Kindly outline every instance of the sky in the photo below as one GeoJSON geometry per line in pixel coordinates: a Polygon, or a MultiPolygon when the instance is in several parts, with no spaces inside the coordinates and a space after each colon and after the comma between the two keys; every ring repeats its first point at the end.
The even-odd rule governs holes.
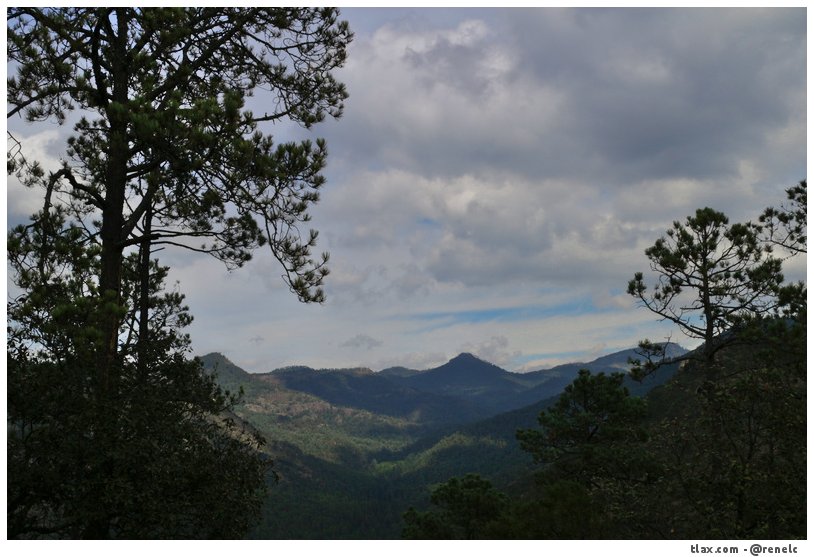
{"type": "MultiPolygon", "coordinates": [[[[286,123],[265,128],[278,141],[324,137],[329,149],[326,183],[310,224],[320,232],[317,252],[331,252],[325,304],[302,304],[289,292],[270,253],[260,250],[246,267],[231,272],[213,258],[186,252],[160,253],[196,319],[189,329],[196,355],[217,351],[248,371],[264,372],[287,365],[384,368],[397,365],[426,370],[466,351],[511,371],[529,371],[596,357],[635,346],[640,339],[671,340],[690,348],[698,344],[636,304],[625,288],[635,271],[649,271],[644,251],[676,221],[707,205],[725,213],[734,221],[755,220],[763,208],[783,202],[785,189],[806,178],[806,9],[497,9],[345,8],[341,12],[355,34],[346,65],[336,75],[349,89],[343,117],[305,130],[286,123]]],[[[7,123],[32,157],[55,165],[69,130],[30,126],[16,120],[7,123]]],[[[9,221],[37,209],[37,200],[10,179],[7,198],[9,221]]],[[[787,278],[806,278],[805,257],[786,262],[787,278]]]]}

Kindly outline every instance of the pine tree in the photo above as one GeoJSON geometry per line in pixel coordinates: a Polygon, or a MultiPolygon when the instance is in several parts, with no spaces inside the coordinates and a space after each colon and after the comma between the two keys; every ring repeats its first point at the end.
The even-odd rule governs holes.
{"type": "MultiPolygon", "coordinates": [[[[662,318],[675,324],[688,337],[704,340],[703,356],[708,361],[713,361],[715,353],[735,337],[724,338],[722,334],[757,316],[770,314],[779,307],[777,294],[783,279],[780,260],[768,254],[759,238],[758,229],[750,223],[730,223],[726,215],[710,208],[697,209],[695,216],[688,216],[685,224],[675,221],[672,228],[652,246],[645,250],[652,271],[658,274],[658,280],[651,292],[646,285],[643,272],[637,272],[628,284],[627,293],[638,299],[642,305],[662,318]]],[[[646,341],[642,347],[647,351],[658,353],[660,347],[646,341]]]]}
{"type": "Polygon", "coordinates": [[[12,168],[22,174],[26,183],[42,185],[46,204],[65,198],[66,212],[85,229],[88,240],[99,244],[98,292],[100,337],[94,344],[99,395],[115,390],[114,366],[121,315],[123,258],[129,247],[143,245],[173,245],[213,255],[231,267],[243,266],[257,246],[268,245],[282,266],[288,287],[303,301],[322,301],[327,254],[316,260],[311,253],[318,236],[314,230],[301,238],[298,225],[309,221],[308,207],[318,200],[327,152],[323,140],[276,144],[260,126],[287,120],[309,127],[329,116],[340,117],[347,92],[331,73],[345,62],[345,48],[353,35],[334,9],[258,8],[186,8],[182,9],[98,8],[13,8],[8,11],[8,54],[17,71],[8,81],[8,116],[22,115],[28,120],[65,122],[69,111],[77,111],[79,118],[68,144],[62,169],[48,176],[12,156],[12,168]],[[245,108],[246,100],[258,89],[266,89],[264,111],[257,114],[245,108]]]}
{"type": "MultiPolygon", "coordinates": [[[[9,236],[9,261],[22,293],[8,304],[8,534],[10,538],[203,538],[242,537],[260,513],[270,462],[261,452],[264,440],[232,415],[238,397],[222,390],[197,360],[188,359],[189,339],[181,330],[192,320],[181,294],[164,288],[167,269],[152,262],[148,291],[151,339],[145,350],[138,351],[131,324],[138,318],[135,304],[125,313],[117,371],[118,390],[100,401],[91,368],[95,359],[92,347],[100,332],[87,324],[95,322],[95,278],[99,263],[99,249],[83,244],[81,232],[54,214],[34,225],[17,227],[9,236]]],[[[138,253],[124,260],[123,291],[138,294],[138,253]]]]}
{"type": "Polygon", "coordinates": [[[14,70],[8,81],[8,116],[64,124],[73,111],[76,120],[60,169],[49,174],[25,155],[25,145],[12,142],[7,164],[26,186],[43,189],[43,209],[8,235],[11,277],[20,294],[9,303],[9,533],[18,537],[236,537],[244,534],[261,502],[267,463],[258,451],[261,440],[235,420],[231,410],[237,399],[221,391],[196,361],[185,357],[190,343],[181,330],[191,319],[179,293],[165,290],[166,270],[151,258],[157,248],[174,246],[212,255],[233,269],[246,263],[257,248],[267,245],[283,269],[283,280],[303,302],[322,302],[327,255],[313,256],[317,232],[299,233],[320,193],[327,153],[324,140],[274,143],[268,127],[279,121],[308,127],[341,114],[347,90],[331,74],[344,63],[351,33],[336,9],[294,8],[10,8],[7,13],[8,57],[14,70]],[[247,101],[258,88],[264,91],[262,112],[248,110],[247,101]]]}

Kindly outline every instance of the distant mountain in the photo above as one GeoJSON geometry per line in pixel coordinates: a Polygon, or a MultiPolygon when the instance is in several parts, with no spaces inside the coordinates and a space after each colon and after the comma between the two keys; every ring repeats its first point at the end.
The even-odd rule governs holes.
{"type": "MultiPolygon", "coordinates": [[[[594,373],[602,373],[627,372],[630,368],[629,360],[639,358],[638,349],[628,349],[600,357],[592,361],[563,364],[550,368],[524,374],[524,379],[535,385],[526,394],[528,403],[557,395],[576,378],[581,369],[587,369],[594,373]]],[[[680,357],[689,351],[674,343],[669,343],[665,354],[668,359],[680,357]]],[[[675,372],[665,368],[663,373],[659,374],[658,378],[649,378],[647,382],[647,389],[655,385],[656,381],[667,380],[675,372]]],[[[631,393],[642,391],[640,387],[628,377],[626,380],[631,393]]]]}
{"type": "Polygon", "coordinates": [[[296,447],[303,453],[331,462],[357,463],[360,455],[369,451],[411,443],[427,432],[428,426],[423,422],[376,413],[365,409],[338,405],[306,392],[286,388],[274,373],[255,374],[246,372],[219,354],[209,354],[201,358],[207,372],[214,373],[220,385],[233,392],[243,389],[244,397],[235,412],[261,430],[267,439],[276,443],[296,447]]]}
{"type": "MultiPolygon", "coordinates": [[[[589,362],[580,362],[564,364],[550,368],[523,374],[528,378],[540,379],[544,380],[548,378],[573,375],[575,377],[580,369],[588,369],[595,373],[603,372],[608,373],[616,371],[626,372],[630,368],[629,359],[641,358],[637,349],[628,349],[606,355],[589,362]]],[[[679,357],[687,353],[686,349],[674,343],[668,343],[665,356],[669,359],[679,357]]]]}
{"type": "Polygon", "coordinates": [[[420,374],[420,379],[415,379],[427,384],[436,383],[449,384],[458,383],[462,385],[470,385],[479,382],[485,386],[502,386],[505,382],[513,383],[510,378],[512,374],[493,364],[479,358],[470,353],[462,353],[443,365],[420,374]]]}
{"type": "MultiPolygon", "coordinates": [[[[441,366],[422,371],[395,366],[375,373],[366,368],[332,369],[317,370],[303,366],[291,366],[260,374],[248,374],[220,355],[212,354],[203,357],[206,367],[218,367],[221,384],[234,392],[242,385],[249,396],[270,388],[306,393],[333,405],[368,411],[379,415],[395,417],[417,425],[433,427],[468,423],[527,406],[559,394],[577,375],[580,369],[586,368],[595,373],[628,370],[628,358],[637,356],[635,350],[629,349],[601,357],[591,362],[566,364],[529,373],[512,373],[468,353],[462,353],[441,366]]],[[[687,352],[675,344],[667,353],[674,357],[687,352]]],[[[631,389],[639,388],[631,383],[631,389]]]]}
{"type": "MultiPolygon", "coordinates": [[[[595,373],[609,373],[629,370],[629,359],[639,356],[634,348],[603,356],[590,362],[566,364],[543,370],[526,373],[516,373],[510,372],[468,353],[462,353],[445,364],[430,370],[406,372],[391,367],[386,374],[392,381],[419,391],[453,397],[470,401],[493,415],[517,409],[557,395],[576,378],[580,369],[586,368],[595,373]]],[[[677,345],[671,343],[667,352],[668,357],[678,357],[687,351],[677,345]]],[[[664,373],[660,377],[669,377],[670,373],[664,373]]]]}
{"type": "Polygon", "coordinates": [[[359,376],[370,375],[374,373],[371,369],[362,367],[352,368],[339,368],[319,369],[319,370],[305,366],[289,366],[276,369],[270,373],[282,374],[280,373],[317,373],[324,374],[333,372],[359,376]]]}
{"type": "MultiPolygon", "coordinates": [[[[533,467],[529,455],[520,449],[515,437],[517,429],[536,427],[538,413],[553,402],[581,368],[607,372],[624,369],[633,351],[623,351],[585,363],[570,364],[526,374],[509,372],[470,354],[461,354],[440,367],[421,371],[392,367],[377,373],[364,368],[317,370],[299,365],[259,374],[247,373],[220,354],[209,354],[201,358],[206,369],[216,374],[219,384],[233,392],[243,389],[244,399],[234,412],[269,440],[266,450],[272,459],[280,481],[270,485],[268,504],[252,537],[293,539],[398,538],[404,512],[407,507],[426,505],[431,486],[455,476],[476,472],[508,490],[521,489],[531,479],[533,467]]],[[[628,387],[633,394],[643,394],[665,380],[679,367],[675,363],[641,384],[630,381],[628,387]]]]}
{"type": "Polygon", "coordinates": [[[247,372],[234,364],[223,355],[219,353],[210,353],[199,358],[202,362],[205,370],[216,373],[218,383],[224,388],[236,394],[242,386],[245,390],[249,388],[258,386],[257,377],[253,374],[247,372]]]}
{"type": "Polygon", "coordinates": [[[468,353],[463,353],[441,366],[424,372],[403,377],[391,377],[394,381],[423,392],[445,395],[468,400],[494,413],[505,410],[513,404],[510,399],[527,388],[515,381],[515,375],[468,353]]]}
{"type": "Polygon", "coordinates": [[[387,368],[378,372],[380,375],[385,376],[406,377],[422,373],[425,371],[412,369],[400,366],[396,366],[394,367],[387,368]]]}
{"type": "Polygon", "coordinates": [[[425,392],[395,381],[395,377],[356,370],[315,370],[308,368],[284,368],[269,374],[285,388],[311,394],[333,404],[366,410],[380,414],[397,417],[428,425],[462,424],[485,417],[489,412],[463,397],[446,396],[442,393],[425,392]]]}

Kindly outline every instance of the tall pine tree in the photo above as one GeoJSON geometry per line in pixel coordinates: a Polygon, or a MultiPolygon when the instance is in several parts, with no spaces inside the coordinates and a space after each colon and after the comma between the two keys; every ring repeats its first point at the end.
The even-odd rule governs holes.
{"type": "Polygon", "coordinates": [[[105,537],[232,537],[245,532],[257,503],[265,468],[254,436],[235,428],[229,413],[233,401],[184,356],[189,344],[180,330],[190,319],[179,294],[163,292],[164,270],[150,257],[156,246],[176,246],[214,256],[230,267],[241,267],[258,247],[266,245],[281,265],[284,280],[302,302],[322,301],[327,255],[312,256],[318,233],[299,233],[322,186],[326,151],[323,140],[275,143],[267,129],[276,122],[292,122],[309,128],[329,116],[340,117],[347,92],[331,73],[343,64],[352,34],[335,9],[263,8],[10,8],[7,13],[8,55],[14,71],[8,82],[8,116],[64,124],[73,110],[76,120],[60,169],[48,174],[26,156],[25,143],[8,151],[9,168],[26,185],[43,189],[43,207],[27,226],[18,227],[8,235],[13,280],[22,293],[9,304],[10,533],[20,536],[105,537]],[[249,111],[247,101],[258,88],[264,91],[262,108],[249,111]],[[161,503],[168,492],[173,502],[161,503]]]}

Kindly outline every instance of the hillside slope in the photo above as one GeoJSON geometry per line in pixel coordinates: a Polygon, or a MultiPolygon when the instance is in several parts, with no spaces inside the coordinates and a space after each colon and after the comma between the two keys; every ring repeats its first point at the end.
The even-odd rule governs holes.
{"type": "MultiPolygon", "coordinates": [[[[221,386],[234,392],[243,389],[243,400],[235,412],[265,435],[279,481],[271,486],[263,517],[251,537],[270,539],[384,539],[400,537],[402,513],[409,507],[426,507],[431,486],[466,473],[477,473],[506,488],[530,478],[533,468],[530,456],[521,450],[515,438],[516,430],[535,427],[540,410],[555,402],[560,390],[584,367],[606,372],[615,371],[627,361],[628,353],[619,353],[585,364],[575,364],[523,375],[511,373],[466,353],[433,370],[412,370],[381,374],[359,369],[327,370],[293,367],[260,374],[247,373],[219,353],[201,357],[206,369],[216,373],[221,386]]],[[[644,385],[630,384],[631,390],[647,391],[667,378],[673,369],[644,385]]]]}

